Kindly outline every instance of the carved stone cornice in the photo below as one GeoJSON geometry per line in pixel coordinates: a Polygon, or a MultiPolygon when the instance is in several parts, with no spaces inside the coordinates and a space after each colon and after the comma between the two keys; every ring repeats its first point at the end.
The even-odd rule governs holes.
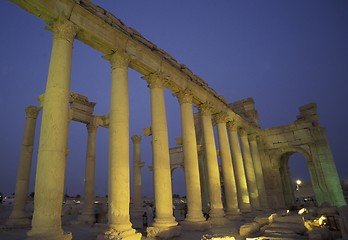
{"type": "Polygon", "coordinates": [[[201,114],[202,115],[209,116],[213,114],[214,114],[215,110],[214,106],[209,102],[206,102],[196,106],[199,110],[201,114]]]}
{"type": "Polygon", "coordinates": [[[227,123],[229,120],[227,113],[223,112],[219,112],[219,113],[213,115],[215,116],[213,116],[215,121],[217,124],[222,123],[227,123]]]}
{"type": "Polygon", "coordinates": [[[131,57],[125,52],[121,50],[117,50],[117,51],[109,55],[107,55],[103,56],[103,59],[107,60],[110,62],[113,69],[116,68],[128,68],[131,57]]]}
{"type": "Polygon", "coordinates": [[[228,122],[227,123],[226,125],[228,130],[233,131],[238,131],[239,126],[238,125],[236,121],[233,120],[228,122]]]}
{"type": "Polygon", "coordinates": [[[131,139],[133,143],[133,144],[138,143],[140,143],[142,139],[142,136],[140,135],[133,135],[131,138],[131,139]]]}
{"type": "Polygon", "coordinates": [[[166,81],[162,73],[158,72],[154,72],[156,73],[151,73],[147,75],[145,75],[141,78],[148,82],[148,86],[150,89],[157,88],[162,88],[166,85],[165,81],[166,81]]]}
{"type": "Polygon", "coordinates": [[[36,119],[39,113],[40,109],[39,107],[33,106],[27,106],[26,108],[25,106],[26,118],[31,118],[36,119]]]}
{"type": "Polygon", "coordinates": [[[187,103],[191,103],[192,105],[193,97],[193,96],[190,90],[186,89],[173,94],[173,95],[177,97],[180,104],[187,103]]]}
{"type": "Polygon", "coordinates": [[[56,39],[64,39],[71,43],[73,43],[74,38],[75,38],[79,30],[79,27],[65,18],[64,17],[60,17],[50,26],[46,27],[46,29],[51,30],[53,33],[53,38],[56,39]]]}

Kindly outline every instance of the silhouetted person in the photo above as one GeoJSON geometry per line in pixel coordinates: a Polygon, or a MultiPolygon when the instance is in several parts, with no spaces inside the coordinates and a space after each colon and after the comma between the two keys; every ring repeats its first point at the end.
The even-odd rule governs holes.
{"type": "Polygon", "coordinates": [[[142,216],[143,222],[143,226],[144,228],[148,226],[148,219],[146,211],[145,211],[142,216]]]}

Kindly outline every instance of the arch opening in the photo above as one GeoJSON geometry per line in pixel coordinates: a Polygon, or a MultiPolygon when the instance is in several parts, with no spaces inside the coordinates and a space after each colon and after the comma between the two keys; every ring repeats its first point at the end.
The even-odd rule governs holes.
{"type": "Polygon", "coordinates": [[[312,185],[310,168],[308,160],[303,154],[297,151],[290,151],[282,155],[280,159],[280,170],[282,182],[283,193],[286,206],[289,207],[295,206],[300,207],[307,207],[316,205],[316,200],[312,185]]]}

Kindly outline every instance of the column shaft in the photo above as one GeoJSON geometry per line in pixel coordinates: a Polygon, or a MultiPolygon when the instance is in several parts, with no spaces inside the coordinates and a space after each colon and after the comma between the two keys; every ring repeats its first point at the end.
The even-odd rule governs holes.
{"type": "Polygon", "coordinates": [[[156,214],[153,225],[155,227],[166,228],[178,225],[173,216],[172,199],[172,191],[171,176],[169,152],[168,135],[164,94],[163,81],[161,76],[157,74],[151,74],[153,75],[143,77],[149,82],[151,105],[151,119],[152,123],[151,127],[152,131],[152,143],[154,187],[156,214]]]}
{"type": "Polygon", "coordinates": [[[46,88],[44,99],[40,139],[37,167],[35,191],[34,212],[32,222],[32,229],[28,233],[29,237],[35,239],[49,239],[50,237],[61,238],[71,238],[71,235],[64,235],[61,225],[61,214],[64,186],[68,132],[69,112],[68,105],[70,90],[70,80],[72,53],[72,44],[77,28],[71,23],[66,20],[60,19],[53,24],[53,44],[46,88]]]}
{"type": "Polygon", "coordinates": [[[260,202],[260,204],[263,209],[267,209],[268,207],[267,198],[265,188],[263,172],[259,151],[258,145],[256,141],[256,136],[251,136],[250,141],[250,145],[251,153],[253,161],[255,172],[256,179],[259,196],[260,202]]]}
{"type": "Polygon", "coordinates": [[[225,117],[219,114],[215,117],[217,124],[218,136],[220,153],[222,165],[222,171],[223,175],[224,185],[226,204],[227,209],[226,210],[226,214],[229,216],[233,216],[239,213],[238,204],[237,191],[235,177],[232,162],[231,152],[227,134],[226,123],[225,117]]]}
{"type": "Polygon", "coordinates": [[[130,201],[130,189],[129,154],[129,110],[128,87],[128,71],[129,57],[124,53],[119,51],[111,55],[104,57],[111,62],[112,76],[111,83],[110,106],[109,140],[108,179],[108,199],[109,203],[108,210],[108,217],[109,231],[104,232],[104,239],[118,238],[122,239],[131,236],[135,239],[140,239],[142,235],[135,232],[130,221],[129,207],[130,201]]]}
{"type": "Polygon", "coordinates": [[[205,222],[205,218],[203,217],[202,208],[201,192],[200,183],[200,179],[198,161],[197,145],[194,122],[192,107],[192,96],[184,91],[177,94],[180,105],[181,118],[182,130],[183,152],[184,156],[184,166],[186,187],[187,205],[187,215],[185,221],[198,223],[205,222]]]}
{"type": "Polygon", "coordinates": [[[237,189],[239,209],[243,212],[250,212],[251,208],[249,195],[247,182],[246,178],[244,165],[239,142],[237,129],[237,125],[230,122],[228,125],[228,129],[230,138],[232,154],[232,158],[234,169],[237,189]]]}
{"type": "Polygon", "coordinates": [[[210,216],[209,221],[213,224],[219,225],[225,223],[224,216],[224,212],[221,197],[221,189],[219,169],[216,150],[216,146],[214,137],[214,133],[212,125],[211,114],[211,110],[203,105],[200,110],[201,112],[202,125],[203,129],[204,141],[204,147],[207,165],[208,179],[209,190],[210,204],[210,210],[209,214],[210,216]]]}
{"type": "Polygon", "coordinates": [[[84,202],[84,208],[82,213],[81,220],[92,224],[95,220],[94,211],[94,203],[95,197],[94,193],[95,175],[95,170],[96,148],[96,135],[97,125],[93,123],[89,123],[87,126],[88,134],[87,142],[86,165],[85,169],[84,202]]]}
{"type": "Polygon", "coordinates": [[[144,164],[141,160],[140,148],[140,144],[142,137],[139,135],[133,135],[131,139],[132,139],[133,143],[133,203],[134,209],[133,209],[136,214],[137,217],[141,217],[143,212],[142,203],[142,180],[141,169],[144,165],[144,164]]]}
{"type": "Polygon", "coordinates": [[[40,109],[34,106],[29,106],[25,108],[26,114],[26,119],[20,154],[16,183],[14,204],[13,209],[9,218],[6,224],[9,225],[26,225],[30,223],[30,221],[25,211],[25,207],[28,196],[28,192],[30,176],[33,148],[35,132],[36,124],[36,119],[40,110],[40,109]]]}
{"type": "Polygon", "coordinates": [[[257,186],[253,162],[253,160],[251,156],[247,133],[243,130],[241,130],[241,141],[243,154],[243,158],[245,169],[248,186],[251,205],[253,209],[260,209],[260,205],[257,186]]]}

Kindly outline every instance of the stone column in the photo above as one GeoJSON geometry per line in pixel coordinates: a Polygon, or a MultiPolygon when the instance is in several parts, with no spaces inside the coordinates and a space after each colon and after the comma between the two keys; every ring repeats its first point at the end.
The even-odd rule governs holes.
{"type": "Polygon", "coordinates": [[[187,215],[184,222],[180,223],[184,228],[192,230],[203,230],[208,228],[209,226],[204,217],[202,211],[202,204],[200,182],[200,178],[198,161],[197,144],[194,122],[192,106],[192,96],[187,89],[176,94],[180,105],[181,118],[182,130],[182,139],[184,159],[184,166],[186,187],[187,205],[187,215]]]}
{"type": "Polygon", "coordinates": [[[244,165],[240,146],[238,136],[238,131],[237,133],[238,128],[237,124],[233,122],[228,122],[227,126],[229,134],[231,145],[232,154],[232,158],[234,169],[237,189],[238,199],[239,209],[240,207],[241,212],[250,212],[251,210],[250,200],[249,195],[247,182],[246,178],[244,165]]]}
{"type": "Polygon", "coordinates": [[[265,188],[265,197],[267,205],[268,206],[263,206],[261,201],[261,207],[263,207],[267,209],[271,209],[271,205],[269,197],[269,191],[270,185],[269,180],[270,176],[268,173],[267,169],[270,168],[270,162],[269,157],[266,153],[264,148],[264,144],[261,136],[258,136],[256,139],[259,152],[261,168],[263,173],[263,177],[265,188]]]}
{"type": "Polygon", "coordinates": [[[220,156],[221,158],[224,186],[226,202],[226,213],[227,217],[232,218],[236,216],[240,212],[238,207],[238,203],[236,183],[234,171],[232,163],[231,151],[227,133],[226,124],[228,121],[226,114],[221,112],[215,115],[214,117],[217,124],[218,135],[219,143],[220,156]]]}
{"type": "Polygon", "coordinates": [[[258,137],[255,135],[250,135],[249,138],[250,147],[251,151],[251,155],[253,160],[257,185],[259,196],[260,204],[262,208],[263,209],[267,209],[269,208],[266,195],[264,179],[262,166],[260,157],[259,150],[256,139],[258,137]]]}
{"type": "Polygon", "coordinates": [[[152,124],[151,128],[152,132],[152,150],[153,166],[154,188],[156,215],[154,220],[153,227],[147,227],[147,233],[149,237],[162,236],[162,234],[168,234],[165,236],[174,236],[180,234],[180,228],[175,220],[173,216],[173,211],[171,175],[169,152],[168,135],[164,94],[164,78],[158,73],[154,73],[143,77],[148,83],[150,89],[151,107],[151,118],[152,124]]]}
{"type": "Polygon", "coordinates": [[[108,169],[108,230],[103,235],[99,235],[97,239],[141,239],[141,234],[136,232],[132,227],[130,220],[129,208],[130,200],[130,180],[129,157],[129,110],[128,87],[128,71],[129,57],[122,50],[104,57],[104,58],[110,61],[112,72],[110,100],[109,146],[108,169]]]}
{"type": "Polygon", "coordinates": [[[28,106],[25,108],[26,114],[26,119],[20,154],[16,183],[14,205],[10,216],[6,224],[10,226],[25,226],[30,224],[29,217],[25,211],[25,207],[28,196],[28,192],[31,166],[36,123],[36,121],[40,108],[33,106],[28,106]]]}
{"type": "Polygon", "coordinates": [[[133,208],[134,216],[137,218],[141,218],[143,213],[143,209],[142,204],[143,204],[142,195],[142,178],[141,169],[144,165],[145,163],[141,161],[140,143],[142,139],[143,138],[139,135],[134,135],[131,137],[133,144],[133,208]]]}
{"type": "Polygon", "coordinates": [[[84,202],[84,208],[81,216],[79,216],[79,220],[90,224],[94,223],[96,221],[94,211],[94,203],[95,197],[94,193],[95,175],[95,170],[96,148],[96,133],[98,125],[92,122],[87,125],[88,135],[87,144],[86,165],[85,169],[84,202]]]}
{"type": "Polygon", "coordinates": [[[64,187],[64,180],[66,164],[67,141],[68,137],[69,109],[70,82],[73,41],[78,29],[74,24],[63,18],[59,18],[52,26],[53,36],[53,42],[50,62],[43,106],[40,140],[37,165],[35,191],[34,212],[32,222],[32,228],[28,233],[29,239],[72,239],[71,233],[64,233],[61,226],[61,215],[64,187]]]}
{"type": "Polygon", "coordinates": [[[200,111],[202,123],[204,140],[204,147],[206,159],[208,176],[209,194],[210,202],[209,221],[214,225],[223,225],[229,221],[224,218],[225,214],[223,208],[221,196],[221,189],[219,169],[217,157],[216,146],[214,137],[214,133],[212,125],[212,115],[213,109],[209,103],[203,103],[198,107],[200,111]]]}
{"type": "Polygon", "coordinates": [[[248,136],[247,132],[243,129],[240,129],[240,135],[243,154],[243,158],[245,169],[248,187],[251,205],[254,210],[259,210],[260,208],[260,203],[258,193],[257,184],[256,180],[254,167],[253,162],[253,160],[251,156],[249,144],[248,140],[248,136]]]}

